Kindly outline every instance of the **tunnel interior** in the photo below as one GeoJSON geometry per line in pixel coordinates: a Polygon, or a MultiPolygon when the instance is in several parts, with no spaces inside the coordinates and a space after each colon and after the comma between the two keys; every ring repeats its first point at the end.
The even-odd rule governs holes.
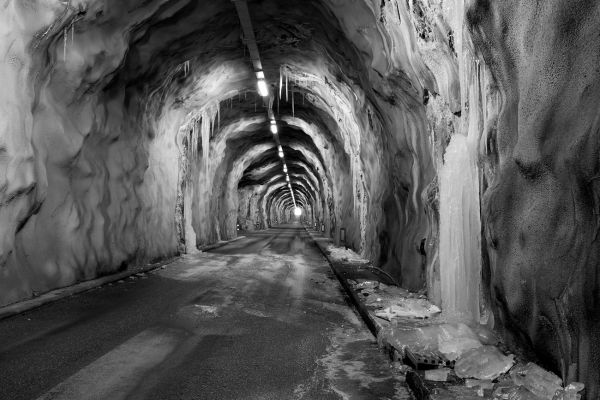
{"type": "Polygon", "coordinates": [[[487,0],[311,0],[284,2],[278,0],[216,1],[178,0],[9,0],[0,5],[0,117],[0,307],[52,290],[171,256],[193,252],[205,245],[237,237],[239,230],[261,230],[294,220],[316,228],[340,244],[340,229],[345,229],[345,244],[390,275],[405,289],[425,292],[432,302],[497,330],[509,344],[524,347],[565,380],[586,382],[589,398],[598,398],[600,347],[598,210],[600,63],[600,4],[593,1],[555,1],[542,4],[525,0],[494,2],[487,0]],[[245,34],[239,5],[247,9],[255,38],[245,34]],[[263,72],[269,95],[262,96],[257,86],[257,73],[263,72]],[[258,47],[262,69],[258,71],[250,46],[258,47]]]}

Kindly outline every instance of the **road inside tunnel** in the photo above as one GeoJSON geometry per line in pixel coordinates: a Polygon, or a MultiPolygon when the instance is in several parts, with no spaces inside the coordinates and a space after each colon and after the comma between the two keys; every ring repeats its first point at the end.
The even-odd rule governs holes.
{"type": "Polygon", "coordinates": [[[0,399],[190,399],[401,399],[410,397],[402,382],[392,374],[385,356],[379,352],[374,339],[349,306],[327,263],[301,225],[288,225],[254,233],[211,252],[187,255],[145,276],[106,285],[0,322],[0,399]]]}

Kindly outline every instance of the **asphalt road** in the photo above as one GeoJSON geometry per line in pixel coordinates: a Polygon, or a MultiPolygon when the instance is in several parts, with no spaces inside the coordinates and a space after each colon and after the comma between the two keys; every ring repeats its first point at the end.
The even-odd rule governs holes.
{"type": "Polygon", "coordinates": [[[0,322],[0,399],[28,400],[143,399],[401,399],[410,398],[403,383],[395,377],[372,337],[350,307],[324,259],[300,226],[286,226],[257,233],[210,252],[188,255],[147,275],[104,286],[45,306],[0,322]]]}

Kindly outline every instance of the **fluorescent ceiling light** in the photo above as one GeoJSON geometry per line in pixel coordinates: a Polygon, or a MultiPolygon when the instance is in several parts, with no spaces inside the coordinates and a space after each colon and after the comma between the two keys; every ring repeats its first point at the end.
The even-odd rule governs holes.
{"type": "Polygon", "coordinates": [[[283,151],[279,151],[279,153],[278,153],[280,158],[283,158],[284,156],[284,155],[283,151]]]}
{"type": "Polygon", "coordinates": [[[264,80],[265,78],[264,72],[262,71],[258,71],[256,74],[258,79],[260,79],[264,80]]]}
{"type": "Polygon", "coordinates": [[[277,125],[271,125],[271,131],[273,134],[277,134],[278,132],[278,130],[277,125]]]}
{"type": "Polygon", "coordinates": [[[286,174],[288,171],[288,170],[286,165],[285,164],[283,170],[286,174]]]}
{"type": "Polygon", "coordinates": [[[266,81],[263,79],[259,79],[257,84],[258,90],[259,95],[263,97],[267,97],[269,93],[268,91],[268,87],[266,81]]]}
{"type": "Polygon", "coordinates": [[[290,180],[289,176],[286,175],[286,181],[289,182],[290,180]]]}

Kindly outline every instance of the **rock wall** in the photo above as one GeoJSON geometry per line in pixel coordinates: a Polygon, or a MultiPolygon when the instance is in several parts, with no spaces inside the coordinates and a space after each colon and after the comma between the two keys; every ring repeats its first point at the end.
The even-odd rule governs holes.
{"type": "Polygon", "coordinates": [[[494,74],[502,100],[497,118],[488,121],[487,142],[488,158],[492,171],[484,208],[487,248],[492,269],[491,284],[500,324],[509,336],[529,344],[547,366],[562,373],[563,379],[584,381],[588,387],[588,398],[595,399],[600,396],[599,342],[598,281],[597,205],[598,145],[600,122],[597,106],[600,95],[600,48],[596,45],[600,32],[600,4],[592,1],[559,1],[540,4],[523,1],[496,3],[476,0],[467,11],[467,21],[478,47],[494,74]]]}

